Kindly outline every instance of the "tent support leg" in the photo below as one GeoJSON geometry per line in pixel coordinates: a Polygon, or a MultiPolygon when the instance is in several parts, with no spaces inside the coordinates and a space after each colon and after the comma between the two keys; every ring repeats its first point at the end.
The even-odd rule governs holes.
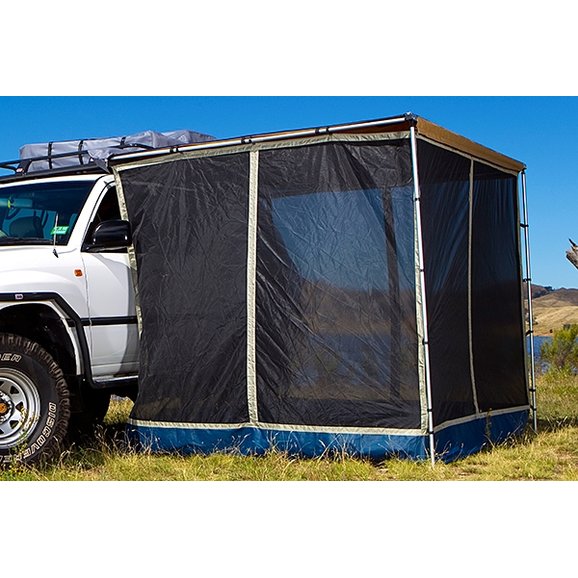
{"type": "Polygon", "coordinates": [[[422,219],[421,210],[421,197],[419,183],[417,159],[417,146],[415,132],[413,125],[410,130],[412,165],[414,189],[415,211],[417,243],[417,253],[419,273],[423,339],[422,345],[423,347],[424,361],[425,383],[427,406],[427,423],[431,464],[435,466],[435,449],[431,384],[428,325],[425,283],[425,272],[423,250],[422,219]]]}
{"type": "Polygon", "coordinates": [[[521,174],[523,223],[521,225],[524,235],[525,270],[526,274],[523,280],[526,284],[527,294],[528,330],[527,334],[530,338],[530,385],[529,390],[533,424],[533,430],[537,434],[537,410],[536,395],[535,372],[534,349],[533,314],[531,284],[532,280],[531,276],[529,230],[526,182],[526,175],[524,170],[521,174]]]}

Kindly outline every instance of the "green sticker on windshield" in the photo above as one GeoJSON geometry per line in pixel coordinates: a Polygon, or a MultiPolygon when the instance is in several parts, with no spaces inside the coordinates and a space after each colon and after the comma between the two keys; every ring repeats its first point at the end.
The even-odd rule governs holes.
{"type": "Polygon", "coordinates": [[[55,228],[54,226],[50,233],[51,236],[58,235],[66,235],[69,229],[69,226],[56,226],[55,228]]]}

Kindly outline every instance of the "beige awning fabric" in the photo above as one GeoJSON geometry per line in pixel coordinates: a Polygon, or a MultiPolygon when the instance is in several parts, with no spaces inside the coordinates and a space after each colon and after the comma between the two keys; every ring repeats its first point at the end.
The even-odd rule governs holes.
{"type": "Polygon", "coordinates": [[[516,173],[522,172],[526,168],[525,164],[449,130],[418,116],[408,114],[397,123],[389,124],[379,124],[375,121],[364,123],[359,123],[353,128],[346,128],[342,130],[338,127],[332,127],[331,133],[376,133],[409,131],[410,126],[415,126],[418,137],[422,137],[441,145],[476,159],[487,162],[497,167],[516,173]]]}
{"type": "Polygon", "coordinates": [[[143,152],[132,152],[114,155],[109,161],[110,166],[153,157],[162,157],[175,153],[197,152],[206,150],[213,154],[215,149],[223,149],[228,152],[232,150],[260,148],[264,145],[269,149],[277,143],[300,141],[305,144],[329,139],[331,135],[384,135],[392,133],[409,134],[410,127],[414,126],[418,137],[424,138],[473,158],[490,163],[496,167],[515,173],[522,172],[526,168],[525,164],[484,146],[411,113],[407,113],[394,117],[344,124],[294,130],[289,130],[199,143],[143,152]]]}
{"type": "Polygon", "coordinates": [[[480,160],[485,160],[498,167],[517,172],[521,172],[527,168],[525,164],[475,142],[439,126],[423,118],[418,117],[416,127],[418,134],[423,136],[437,143],[467,154],[480,160]]]}

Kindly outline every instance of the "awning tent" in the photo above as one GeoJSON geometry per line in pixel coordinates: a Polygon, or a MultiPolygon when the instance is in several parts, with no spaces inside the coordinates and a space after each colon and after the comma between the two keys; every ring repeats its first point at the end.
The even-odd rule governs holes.
{"type": "Polygon", "coordinates": [[[140,442],[156,451],[205,452],[234,449],[246,453],[262,453],[272,448],[312,457],[334,451],[375,458],[397,455],[452,460],[524,430],[533,404],[526,365],[523,284],[519,210],[520,178],[525,165],[410,114],[395,118],[189,145],[165,150],[116,156],[110,160],[125,215],[132,224],[140,334],[139,392],[130,419],[130,428],[140,442]]]}

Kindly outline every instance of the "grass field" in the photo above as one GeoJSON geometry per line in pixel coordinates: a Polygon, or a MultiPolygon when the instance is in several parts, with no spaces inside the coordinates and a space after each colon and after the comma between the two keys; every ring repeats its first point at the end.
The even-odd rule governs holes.
{"type": "Polygon", "coordinates": [[[433,468],[430,463],[393,459],[378,463],[341,456],[337,458],[299,459],[276,452],[258,458],[229,454],[182,456],[139,453],[126,446],[122,429],[131,407],[129,400],[114,400],[105,420],[105,426],[95,439],[81,446],[71,446],[62,455],[58,464],[42,469],[16,467],[0,472],[0,480],[55,481],[98,481],[194,480],[215,481],[242,480],[269,481],[323,480],[340,481],[364,481],[411,480],[415,481],[486,480],[578,480],[578,378],[541,376],[538,380],[538,433],[526,432],[522,437],[450,464],[438,462],[433,468]]]}

